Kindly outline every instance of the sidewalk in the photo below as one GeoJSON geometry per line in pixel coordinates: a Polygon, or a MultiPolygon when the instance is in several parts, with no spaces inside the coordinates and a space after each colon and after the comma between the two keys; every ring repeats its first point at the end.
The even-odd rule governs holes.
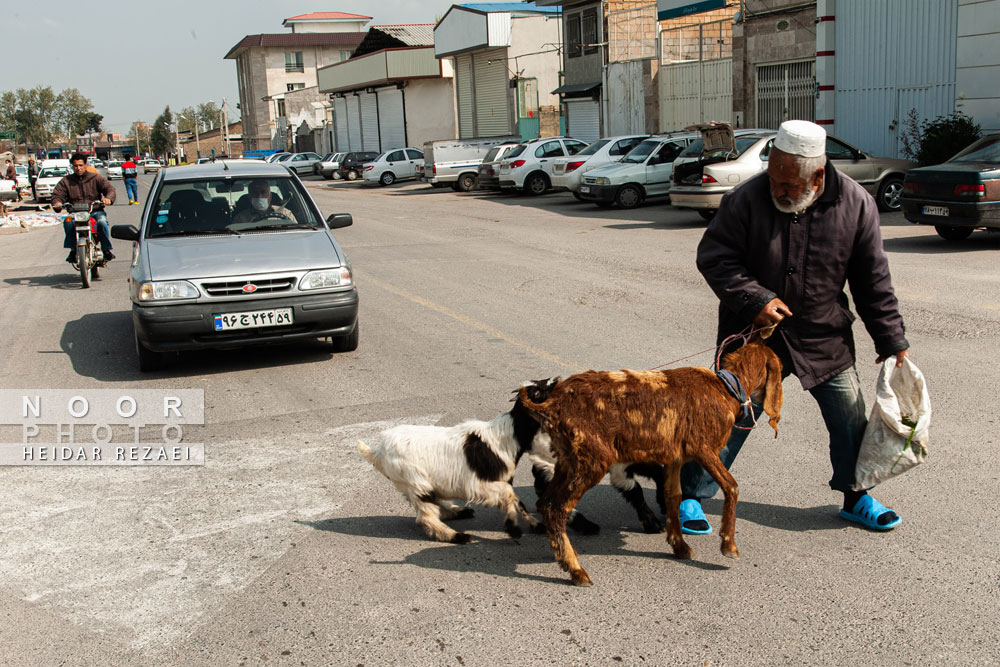
{"type": "Polygon", "coordinates": [[[0,216],[0,232],[19,231],[28,231],[37,227],[45,227],[60,224],[62,215],[51,211],[50,207],[46,204],[18,204],[14,203],[8,206],[8,213],[6,217],[0,216]]]}

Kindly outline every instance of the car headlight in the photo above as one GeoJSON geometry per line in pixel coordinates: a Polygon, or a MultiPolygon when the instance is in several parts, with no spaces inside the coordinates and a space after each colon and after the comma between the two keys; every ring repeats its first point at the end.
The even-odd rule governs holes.
{"type": "Polygon", "coordinates": [[[201,295],[199,291],[192,283],[185,281],[164,281],[160,282],[145,282],[140,285],[138,293],[138,297],[140,301],[153,301],[166,300],[189,299],[197,298],[201,295]]]}
{"type": "Polygon", "coordinates": [[[341,268],[312,271],[304,276],[299,285],[299,290],[310,290],[346,286],[351,285],[353,281],[351,273],[349,269],[345,267],[339,267],[341,268]]]}
{"type": "Polygon", "coordinates": [[[610,185],[610,179],[605,177],[598,177],[593,180],[596,185],[601,185],[605,186],[610,185]]]}

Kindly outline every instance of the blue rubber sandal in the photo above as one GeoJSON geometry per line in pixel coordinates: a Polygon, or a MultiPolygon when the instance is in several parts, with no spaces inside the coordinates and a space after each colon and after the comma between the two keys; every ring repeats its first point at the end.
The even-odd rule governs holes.
{"type": "Polygon", "coordinates": [[[859,499],[851,512],[841,509],[840,516],[846,520],[860,524],[870,529],[880,531],[888,531],[899,525],[902,520],[898,513],[895,520],[883,525],[878,524],[877,520],[879,516],[891,510],[869,495],[864,495],[859,499]]]}
{"type": "Polygon", "coordinates": [[[682,533],[693,535],[704,535],[711,534],[713,530],[710,524],[706,530],[697,530],[686,527],[685,524],[690,521],[703,521],[708,523],[705,515],[699,501],[694,499],[688,499],[680,502],[679,513],[682,533]]]}

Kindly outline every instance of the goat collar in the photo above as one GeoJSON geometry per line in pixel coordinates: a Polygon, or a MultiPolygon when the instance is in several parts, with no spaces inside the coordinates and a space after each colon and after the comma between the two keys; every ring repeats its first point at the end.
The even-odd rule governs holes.
{"type": "Polygon", "coordinates": [[[715,371],[717,376],[723,383],[728,393],[736,399],[741,404],[741,413],[738,422],[752,419],[753,414],[751,405],[751,401],[740,380],[735,374],[728,370],[721,369],[715,371]]]}

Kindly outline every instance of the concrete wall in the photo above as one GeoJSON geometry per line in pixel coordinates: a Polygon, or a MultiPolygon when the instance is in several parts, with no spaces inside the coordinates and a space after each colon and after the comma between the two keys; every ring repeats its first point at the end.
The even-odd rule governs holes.
{"type": "Polygon", "coordinates": [[[453,99],[453,79],[422,79],[409,81],[403,91],[406,117],[407,143],[414,147],[422,147],[425,142],[440,139],[452,139],[457,137],[456,114],[453,99]]]}
{"type": "Polygon", "coordinates": [[[1000,131],[1000,40],[1000,0],[959,0],[958,19],[956,89],[956,109],[970,116],[981,126],[984,133],[1000,131]]]}
{"type": "Polygon", "coordinates": [[[550,93],[560,85],[559,72],[562,67],[562,58],[555,46],[561,43],[562,26],[560,17],[533,16],[512,19],[511,44],[508,50],[508,68],[519,71],[524,78],[534,78],[538,80],[539,106],[559,106],[559,96],[550,93]],[[539,51],[546,51],[535,55],[523,55],[539,51]]]}
{"type": "Polygon", "coordinates": [[[746,0],[750,15],[773,10],[777,11],[733,26],[733,109],[735,118],[741,127],[757,127],[755,86],[757,65],[816,58],[816,29],[814,21],[816,14],[816,6],[809,6],[797,11],[780,11],[782,7],[802,6],[795,0],[746,0]],[[778,19],[789,19],[789,30],[776,31],[778,19]]]}
{"type": "Polygon", "coordinates": [[[287,22],[293,33],[328,33],[359,32],[364,31],[364,26],[368,23],[367,19],[362,21],[348,21],[340,22],[336,21],[322,22],[287,22]]]}
{"type": "MultiPolygon", "coordinates": [[[[564,44],[564,84],[577,84],[598,82],[602,81],[603,68],[605,55],[605,47],[598,47],[595,53],[588,54],[583,52],[577,57],[569,58],[568,53],[568,44],[564,44]]],[[[566,27],[568,20],[572,17],[581,17],[584,10],[595,9],[597,14],[597,42],[601,43],[605,41],[603,2],[586,2],[571,6],[563,5],[563,43],[568,33],[566,27]]]]}

